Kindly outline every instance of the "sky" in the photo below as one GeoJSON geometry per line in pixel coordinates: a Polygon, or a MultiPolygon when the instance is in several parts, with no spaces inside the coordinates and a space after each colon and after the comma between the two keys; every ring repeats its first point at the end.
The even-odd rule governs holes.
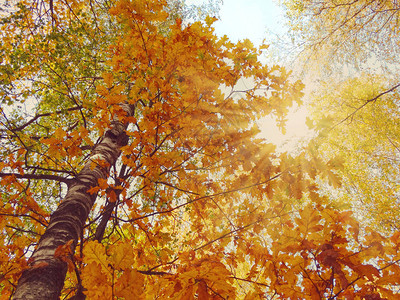
{"type": "MultiPolygon", "coordinates": [[[[214,23],[215,33],[219,36],[227,35],[233,42],[247,38],[251,40],[255,46],[260,45],[265,38],[267,43],[272,36],[284,34],[285,30],[286,32],[283,8],[279,7],[276,0],[224,0],[220,12],[220,20],[214,23]]],[[[287,128],[287,133],[284,137],[279,131],[271,118],[266,118],[259,121],[258,124],[262,132],[261,136],[278,145],[282,151],[291,150],[297,145],[299,139],[306,135],[310,134],[305,123],[307,112],[304,107],[299,109],[292,109],[288,117],[287,128]]],[[[186,0],[190,4],[200,4],[207,1],[203,0],[186,0]]]]}
{"type": "MultiPolygon", "coordinates": [[[[261,44],[261,43],[266,36],[266,32],[269,31],[276,34],[279,34],[284,26],[283,11],[277,4],[276,0],[223,0],[223,4],[220,11],[220,20],[214,23],[217,35],[222,36],[226,34],[234,43],[240,39],[249,38],[256,46],[261,44]]],[[[186,3],[191,4],[196,4],[207,3],[207,0],[186,0],[186,3]]]]}
{"type": "Polygon", "coordinates": [[[224,0],[224,3],[220,12],[220,18],[221,20],[215,23],[216,30],[216,34],[221,35],[227,34],[231,40],[236,42],[240,39],[249,38],[255,45],[259,46],[266,36],[267,31],[279,34],[282,30],[284,22],[282,9],[272,0],[224,0]]]}

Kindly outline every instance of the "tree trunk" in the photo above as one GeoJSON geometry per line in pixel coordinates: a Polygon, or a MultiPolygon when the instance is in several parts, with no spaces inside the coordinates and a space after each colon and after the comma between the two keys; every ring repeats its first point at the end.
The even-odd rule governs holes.
{"type": "MultiPolygon", "coordinates": [[[[80,173],[72,181],[68,188],[67,194],[57,209],[52,215],[48,226],[45,232],[42,236],[35,251],[30,259],[30,268],[24,271],[19,280],[13,299],[16,300],[48,300],[59,299],[60,294],[63,287],[67,269],[67,263],[54,256],[55,251],[60,245],[64,245],[72,239],[72,250],[73,252],[83,231],[83,228],[97,196],[96,194],[91,194],[87,192],[91,187],[98,186],[98,179],[103,179],[108,178],[110,167],[114,165],[120,154],[120,148],[128,143],[128,138],[125,132],[126,124],[123,124],[115,118],[111,129],[106,132],[102,140],[94,149],[89,160],[85,165],[80,173]]],[[[130,117],[134,114],[134,106],[125,104],[122,107],[130,117]]]]}

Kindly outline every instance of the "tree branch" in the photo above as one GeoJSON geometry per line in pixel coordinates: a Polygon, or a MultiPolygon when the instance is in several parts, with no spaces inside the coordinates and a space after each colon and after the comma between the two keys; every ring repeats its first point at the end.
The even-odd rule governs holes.
{"type": "Polygon", "coordinates": [[[374,102],[384,95],[392,92],[398,88],[400,87],[400,83],[372,98],[365,101],[362,105],[357,108],[350,114],[338,123],[337,124],[332,126],[329,130],[330,131],[332,130],[341,124],[345,122],[351,118],[360,110],[367,105],[372,102],[374,102]]]}
{"type": "Polygon", "coordinates": [[[15,178],[24,179],[28,179],[47,180],[53,180],[65,183],[68,185],[70,184],[71,180],[60,176],[49,174],[28,174],[10,173],[6,173],[0,172],[0,177],[14,176],[15,178]]]}
{"type": "Polygon", "coordinates": [[[68,109],[62,110],[57,111],[48,113],[44,113],[36,115],[30,120],[24,124],[18,127],[14,128],[13,128],[8,129],[12,132],[24,130],[23,129],[31,124],[38,119],[42,117],[49,116],[53,114],[59,114],[66,111],[70,111],[81,110],[82,108],[82,106],[76,106],[78,107],[73,107],[68,109]]]}

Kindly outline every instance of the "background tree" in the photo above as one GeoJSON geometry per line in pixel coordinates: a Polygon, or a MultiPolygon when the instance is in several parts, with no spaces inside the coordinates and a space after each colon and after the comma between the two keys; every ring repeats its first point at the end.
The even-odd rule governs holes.
{"type": "Polygon", "coordinates": [[[233,44],[226,38],[217,38],[213,33],[213,18],[187,24],[167,13],[165,1],[122,1],[114,2],[20,2],[16,11],[2,19],[3,38],[1,71],[2,81],[1,156],[0,260],[1,296],[17,299],[53,299],[70,297],[96,299],[219,299],[374,297],[395,297],[399,279],[392,276],[399,268],[399,232],[386,239],[370,228],[361,228],[350,212],[338,211],[318,191],[314,179],[325,178],[334,186],[341,185],[336,172],[341,167],[337,159],[324,159],[310,151],[295,156],[276,152],[274,146],[256,137],[258,130],[254,122],[268,113],[283,119],[291,103],[300,102],[302,83],[290,81],[288,72],[283,67],[263,65],[258,58],[265,46],[257,49],[247,40],[233,44]],[[237,85],[240,78],[246,78],[252,84],[244,88],[237,85]]]}
{"type": "Polygon", "coordinates": [[[397,1],[365,1],[361,0],[353,1],[348,0],[342,1],[329,0],[319,1],[309,0],[305,1],[285,0],[281,2],[286,9],[293,40],[303,49],[307,49],[312,51],[305,51],[310,63],[318,61],[314,66],[322,65],[335,75],[341,67],[350,68],[350,74],[354,74],[354,70],[362,70],[366,69],[370,72],[379,72],[389,77],[389,73],[393,75],[391,79],[395,80],[395,72],[398,72],[399,42],[399,6],[397,1]]]}
{"type": "Polygon", "coordinates": [[[316,122],[317,130],[321,130],[321,137],[317,140],[323,143],[317,148],[329,156],[339,155],[344,161],[344,168],[339,172],[343,177],[343,191],[336,194],[336,198],[341,204],[354,209],[365,223],[385,231],[398,230],[399,222],[399,215],[397,209],[399,198],[398,190],[399,150],[398,144],[399,104],[398,85],[386,90],[386,82],[380,77],[374,77],[370,75],[364,75],[363,77],[346,80],[330,86],[324,85],[322,89],[313,95],[314,99],[312,106],[315,118],[322,121],[316,122]]]}
{"type": "Polygon", "coordinates": [[[302,59],[307,62],[305,72],[315,79],[314,93],[310,97],[310,109],[314,114],[314,118],[319,125],[317,131],[321,129],[327,134],[317,142],[324,144],[318,148],[329,156],[341,154],[345,161],[345,167],[342,172],[344,176],[344,191],[340,195],[342,203],[353,205],[367,223],[383,230],[397,229],[399,225],[397,209],[398,197],[398,183],[395,179],[398,175],[398,147],[399,141],[397,132],[399,96],[398,92],[399,84],[398,78],[399,70],[398,53],[399,49],[398,30],[399,7],[395,1],[283,1],[287,8],[293,36],[303,47],[302,59]]]}

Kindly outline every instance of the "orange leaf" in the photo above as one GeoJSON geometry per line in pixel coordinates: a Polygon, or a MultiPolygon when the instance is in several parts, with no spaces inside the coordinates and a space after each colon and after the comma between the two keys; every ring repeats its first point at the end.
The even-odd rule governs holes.
{"type": "Polygon", "coordinates": [[[209,296],[207,290],[207,285],[205,281],[203,280],[201,280],[198,284],[197,295],[198,293],[198,300],[208,300],[209,298],[209,296]]]}
{"type": "Polygon", "coordinates": [[[359,275],[367,277],[368,279],[372,281],[377,277],[379,278],[380,276],[380,274],[378,270],[373,266],[369,264],[365,265],[359,265],[352,268],[359,274],[359,275]]]}
{"type": "Polygon", "coordinates": [[[54,257],[59,258],[61,258],[69,255],[73,253],[72,252],[71,246],[74,240],[72,239],[66,243],[66,244],[58,246],[56,250],[55,249],[54,257]]]}
{"type": "Polygon", "coordinates": [[[193,300],[194,298],[193,291],[194,293],[193,289],[193,285],[192,285],[188,287],[185,293],[182,297],[181,300],[193,300]]]}

